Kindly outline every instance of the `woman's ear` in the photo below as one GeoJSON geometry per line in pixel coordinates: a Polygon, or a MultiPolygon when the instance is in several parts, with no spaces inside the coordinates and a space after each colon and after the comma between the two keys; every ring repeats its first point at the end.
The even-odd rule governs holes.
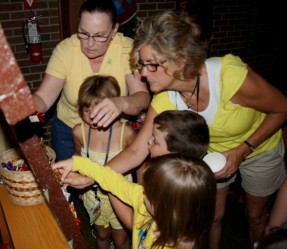
{"type": "Polygon", "coordinates": [[[119,23],[116,23],[113,29],[112,38],[114,38],[117,32],[119,27],[119,23]]]}
{"type": "Polygon", "coordinates": [[[185,67],[186,63],[187,60],[184,58],[179,58],[178,63],[178,68],[181,70],[185,67]]]}
{"type": "Polygon", "coordinates": [[[178,75],[182,81],[183,80],[185,79],[184,75],[183,71],[184,73],[184,69],[186,65],[186,59],[184,58],[179,58],[177,62],[177,64],[175,68],[177,68],[177,70],[176,71],[180,74],[178,75]]]}

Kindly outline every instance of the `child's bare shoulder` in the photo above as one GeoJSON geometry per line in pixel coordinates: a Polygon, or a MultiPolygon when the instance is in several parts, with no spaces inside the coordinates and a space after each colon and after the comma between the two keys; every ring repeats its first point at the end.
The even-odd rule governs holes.
{"type": "Polygon", "coordinates": [[[80,123],[78,124],[77,124],[73,127],[72,132],[73,136],[76,135],[82,134],[81,133],[81,125],[83,124],[80,123]]]}
{"type": "Polygon", "coordinates": [[[125,123],[124,130],[124,138],[127,143],[128,144],[129,144],[133,141],[136,136],[136,132],[130,125],[126,124],[125,123]]]}

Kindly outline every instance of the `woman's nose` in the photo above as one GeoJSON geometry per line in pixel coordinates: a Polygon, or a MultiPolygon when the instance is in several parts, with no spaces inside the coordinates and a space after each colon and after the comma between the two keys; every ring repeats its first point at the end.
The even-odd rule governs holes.
{"type": "Polygon", "coordinates": [[[92,37],[89,37],[87,41],[88,41],[88,46],[93,46],[95,42],[92,37]]]}
{"type": "Polygon", "coordinates": [[[145,68],[147,67],[143,67],[141,70],[141,73],[140,71],[141,76],[146,77],[149,73],[149,71],[145,68]]]}

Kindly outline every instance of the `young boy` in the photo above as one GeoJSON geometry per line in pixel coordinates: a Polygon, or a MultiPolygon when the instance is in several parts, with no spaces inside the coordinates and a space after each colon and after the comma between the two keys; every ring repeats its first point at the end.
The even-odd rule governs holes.
{"type": "MultiPolygon", "coordinates": [[[[167,111],[163,112],[156,116],[153,123],[152,137],[148,140],[150,156],[151,158],[166,154],[173,153],[179,153],[186,157],[192,157],[202,159],[207,152],[209,141],[209,132],[208,127],[204,118],[196,113],[189,111],[179,111],[176,110],[172,111],[167,111]]],[[[145,168],[141,167],[137,172],[138,182],[141,183],[142,179],[141,174],[145,168]]],[[[142,165],[145,166],[146,164],[142,165]]]]}

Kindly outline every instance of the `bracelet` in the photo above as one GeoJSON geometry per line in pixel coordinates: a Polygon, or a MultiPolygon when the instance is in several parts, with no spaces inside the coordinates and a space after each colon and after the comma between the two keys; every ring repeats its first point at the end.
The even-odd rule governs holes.
{"type": "Polygon", "coordinates": [[[247,141],[245,140],[243,143],[247,145],[251,153],[254,152],[255,148],[254,146],[247,141]]]}

